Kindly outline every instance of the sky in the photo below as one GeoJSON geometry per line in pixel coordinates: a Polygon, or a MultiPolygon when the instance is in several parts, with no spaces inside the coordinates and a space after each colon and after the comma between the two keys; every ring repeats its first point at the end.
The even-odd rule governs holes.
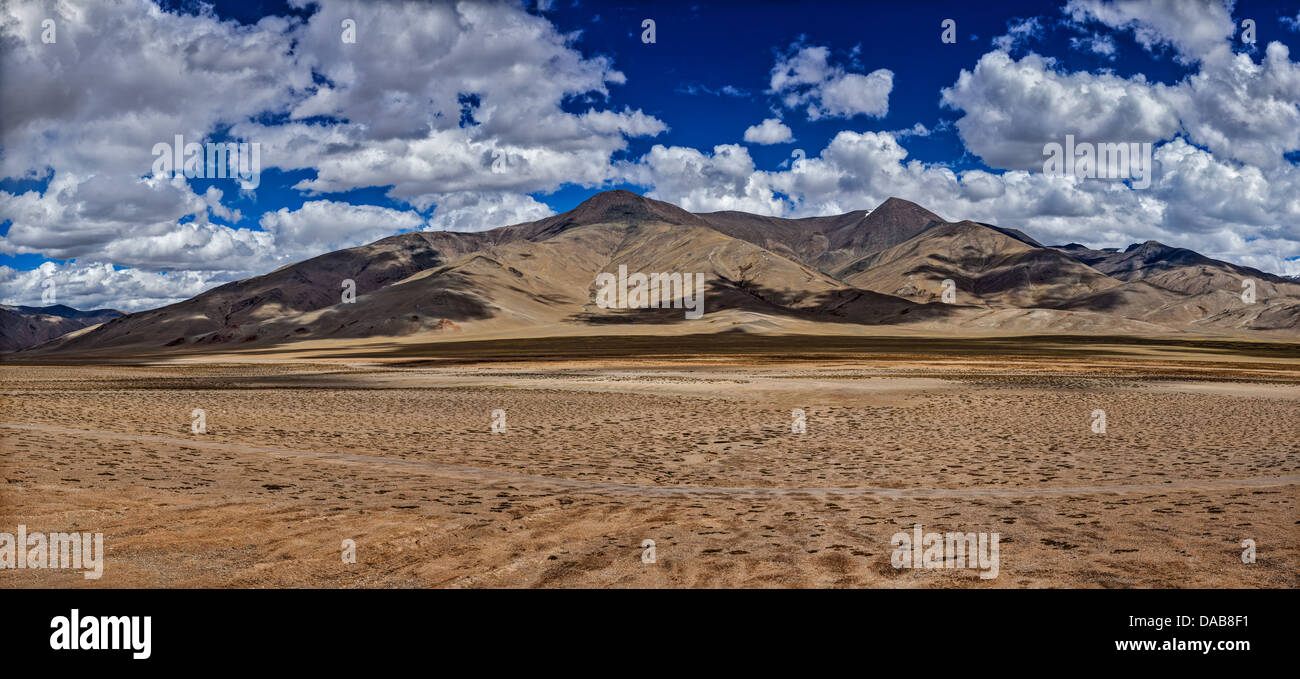
{"type": "Polygon", "coordinates": [[[786,218],[872,209],[892,195],[914,201],[950,220],[969,219],[1020,229],[1043,243],[1117,247],[1151,239],[1275,273],[1300,275],[1300,52],[1300,3],[1196,0],[1063,0],[1059,2],[607,2],[564,0],[494,2],[4,0],[0,2],[0,303],[38,305],[52,286],[60,303],[82,308],[148,309],[320,254],[413,230],[483,230],[562,213],[599,191],[622,187],[699,212],[740,210],[786,218]],[[1075,142],[1151,144],[1151,181],[1061,176],[1043,171],[1047,146],[1075,142]],[[158,164],[178,134],[184,142],[257,144],[256,181],[183,175],[158,164]]]}

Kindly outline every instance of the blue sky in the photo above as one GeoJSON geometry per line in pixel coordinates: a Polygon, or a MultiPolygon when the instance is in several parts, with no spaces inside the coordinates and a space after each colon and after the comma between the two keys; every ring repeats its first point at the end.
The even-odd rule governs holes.
{"type": "Polygon", "coordinates": [[[1044,242],[1118,247],[1150,238],[1280,273],[1300,274],[1300,65],[1300,7],[1293,3],[1147,0],[1042,2],[796,3],[767,2],[621,3],[562,0],[546,3],[161,2],[135,0],[110,9],[93,2],[65,15],[45,3],[19,1],[3,10],[7,47],[0,65],[0,302],[39,304],[43,279],[54,278],[69,305],[142,309],[182,299],[215,285],[328,251],[415,229],[485,229],[565,211],[601,189],[628,188],[699,211],[738,209],[786,217],[870,209],[892,194],[913,200],[950,219],[977,219],[1024,230],[1044,242]],[[1044,177],[1042,146],[1070,134],[1096,142],[1153,143],[1159,170],[1152,188],[1138,191],[1131,183],[1044,177]],[[190,141],[257,141],[261,148],[260,183],[250,192],[228,179],[150,180],[153,144],[178,134],[190,141]],[[956,21],[956,44],[940,42],[944,19],[956,21]],[[356,21],[355,43],[341,40],[341,19],[356,21]],[[655,20],[656,42],[642,43],[642,20],[655,20]],[[1255,42],[1241,39],[1246,19],[1255,21],[1255,42]],[[53,18],[56,40],[43,41],[44,20],[53,18]]]}

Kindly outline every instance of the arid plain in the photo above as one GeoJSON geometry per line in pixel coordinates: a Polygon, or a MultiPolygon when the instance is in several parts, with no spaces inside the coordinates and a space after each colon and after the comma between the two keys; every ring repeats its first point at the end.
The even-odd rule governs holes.
{"type": "Polygon", "coordinates": [[[0,365],[0,527],[103,533],[106,553],[101,580],[68,570],[8,570],[7,587],[1300,587],[1300,351],[1286,343],[1081,338],[786,338],[715,335],[444,343],[373,355],[252,353],[111,365],[0,365]],[[1000,574],[989,580],[968,569],[894,569],[890,537],[917,524],[929,531],[996,532],[1001,536],[1000,574]],[[206,434],[190,431],[195,408],[205,411],[206,434]],[[340,558],[343,540],[356,541],[356,564],[340,558]],[[794,409],[806,412],[806,433],[792,432],[794,409]],[[1247,538],[1258,546],[1255,564],[1240,558],[1247,538]],[[492,433],[494,410],[505,410],[505,433],[492,433]],[[641,561],[646,539],[656,543],[656,563],[641,561]],[[1091,427],[1096,409],[1106,412],[1105,434],[1091,427]]]}

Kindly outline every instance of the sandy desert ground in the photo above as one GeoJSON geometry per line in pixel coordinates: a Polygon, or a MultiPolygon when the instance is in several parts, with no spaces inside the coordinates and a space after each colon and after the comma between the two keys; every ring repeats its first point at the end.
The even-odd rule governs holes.
{"type": "Polygon", "coordinates": [[[824,346],[796,339],[764,352],[740,344],[756,340],[714,337],[697,345],[681,339],[657,354],[630,340],[623,351],[572,351],[471,344],[431,361],[417,348],[387,359],[257,355],[136,365],[0,365],[0,531],[102,531],[107,552],[102,580],[63,570],[0,570],[0,587],[1300,587],[1300,353],[1291,345],[1002,341],[990,344],[908,340],[873,346],[824,346]],[[890,537],[919,523],[928,532],[998,532],[1001,544],[999,577],[984,580],[972,569],[894,569],[890,537]],[[191,410],[205,410],[207,433],[191,433],[191,410]],[[791,410],[805,410],[807,433],[791,432],[791,410]],[[506,433],[492,433],[492,410],[506,410],[506,433]],[[1107,433],[1092,432],[1093,410],[1107,411],[1107,433]],[[1258,562],[1242,563],[1244,539],[1256,541],[1258,562]],[[356,541],[356,564],[340,559],[344,539],[356,541]],[[645,539],[656,541],[656,564],[641,562],[645,539]]]}

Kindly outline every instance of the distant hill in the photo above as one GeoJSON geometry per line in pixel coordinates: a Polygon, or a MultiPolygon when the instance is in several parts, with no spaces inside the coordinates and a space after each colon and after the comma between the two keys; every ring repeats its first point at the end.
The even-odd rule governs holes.
{"type": "Polygon", "coordinates": [[[83,311],[64,305],[37,307],[0,305],[0,351],[6,352],[19,350],[37,345],[65,334],[123,316],[123,312],[110,309],[83,311]]]}

